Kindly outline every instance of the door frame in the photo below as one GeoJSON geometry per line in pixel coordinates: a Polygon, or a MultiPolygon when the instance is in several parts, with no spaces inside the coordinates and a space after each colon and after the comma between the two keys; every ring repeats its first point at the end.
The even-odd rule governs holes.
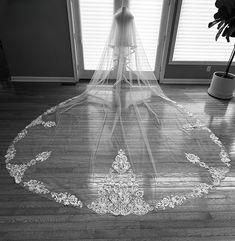
{"type": "MultiPolygon", "coordinates": [[[[90,79],[94,72],[94,70],[84,70],[83,46],[82,42],[81,19],[80,11],[79,0],[66,0],[67,2],[69,25],[71,44],[72,57],[73,63],[74,75],[77,82],[81,79],[90,79]]],[[[158,81],[162,83],[162,74],[164,71],[164,58],[166,50],[169,45],[168,40],[166,37],[170,28],[169,29],[169,24],[172,20],[170,16],[172,11],[171,4],[178,0],[163,0],[162,12],[161,21],[157,46],[156,60],[155,65],[154,73],[158,81]]],[[[120,8],[122,4],[122,0],[114,0],[114,6],[113,11],[116,12],[120,8]]],[[[129,0],[127,0],[126,4],[129,5],[129,0]]]]}
{"type": "Polygon", "coordinates": [[[82,69],[83,61],[83,52],[79,43],[81,42],[81,32],[80,21],[75,21],[75,16],[78,16],[80,19],[79,12],[79,5],[77,1],[75,0],[66,0],[67,5],[68,19],[69,25],[70,39],[71,47],[72,59],[74,76],[75,82],[79,82],[80,76],[80,70],[82,69]]]}

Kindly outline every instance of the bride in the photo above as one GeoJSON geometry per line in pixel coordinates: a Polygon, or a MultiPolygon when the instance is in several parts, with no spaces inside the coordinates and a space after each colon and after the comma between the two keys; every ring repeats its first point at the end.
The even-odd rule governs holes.
{"type": "Polygon", "coordinates": [[[85,91],[81,94],[63,102],[45,112],[23,129],[15,138],[6,153],[6,167],[16,183],[21,184],[30,191],[40,194],[62,204],[81,208],[85,207],[99,214],[110,213],[116,215],[126,215],[130,214],[143,215],[160,209],[173,208],[184,203],[188,200],[202,196],[219,184],[229,170],[230,160],[222,143],[207,127],[188,110],[166,96],[160,87],[150,67],[135,26],[134,17],[124,4],[114,15],[110,32],[98,67],[85,91]],[[153,86],[149,81],[154,80],[153,86]]]}

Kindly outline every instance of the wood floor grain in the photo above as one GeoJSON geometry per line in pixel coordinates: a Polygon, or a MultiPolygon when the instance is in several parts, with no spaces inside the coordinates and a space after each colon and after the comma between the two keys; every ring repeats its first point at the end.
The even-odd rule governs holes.
{"type": "Polygon", "coordinates": [[[4,157],[6,149],[18,132],[48,108],[57,104],[82,92],[87,87],[85,83],[74,86],[69,86],[57,84],[27,83],[17,83],[10,89],[0,89],[0,96],[0,214],[0,241],[11,241],[15,240],[22,241],[49,241],[61,240],[65,241],[76,240],[145,240],[174,241],[235,241],[235,171],[234,167],[235,155],[235,99],[228,101],[221,101],[211,97],[206,93],[208,86],[184,85],[163,85],[163,89],[168,96],[189,109],[205,122],[221,140],[228,151],[232,161],[232,169],[222,184],[203,199],[195,200],[177,208],[148,214],[140,217],[133,215],[126,216],[100,215],[93,213],[87,209],[78,209],[70,207],[64,207],[52,201],[30,192],[15,184],[5,169],[4,157]]]}

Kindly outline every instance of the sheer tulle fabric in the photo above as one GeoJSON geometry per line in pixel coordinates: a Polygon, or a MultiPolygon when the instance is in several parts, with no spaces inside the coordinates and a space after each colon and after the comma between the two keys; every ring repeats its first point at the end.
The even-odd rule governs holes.
{"type": "Polygon", "coordinates": [[[98,66],[87,88],[82,94],[57,105],[48,110],[31,123],[19,133],[7,150],[6,159],[6,167],[16,183],[22,184],[25,188],[63,204],[78,207],[86,207],[99,214],[111,213],[117,215],[123,215],[134,214],[141,215],[161,209],[173,208],[184,203],[189,199],[203,196],[220,183],[228,171],[230,159],[222,143],[199,119],[195,118],[191,112],[167,97],[160,88],[155,77],[150,68],[134,24],[134,18],[127,8],[122,8],[115,14],[108,39],[98,66]]]}

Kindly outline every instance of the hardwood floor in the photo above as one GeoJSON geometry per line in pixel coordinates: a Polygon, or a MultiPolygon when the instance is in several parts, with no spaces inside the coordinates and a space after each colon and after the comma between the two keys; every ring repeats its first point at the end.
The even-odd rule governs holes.
{"type": "Polygon", "coordinates": [[[232,166],[230,172],[220,186],[211,192],[201,200],[195,200],[177,208],[139,216],[131,215],[127,216],[99,215],[94,213],[87,209],[78,209],[64,206],[35,194],[31,193],[13,182],[5,168],[4,158],[5,152],[14,137],[30,122],[50,107],[55,105],[82,92],[87,85],[83,83],[76,86],[40,83],[17,83],[10,89],[0,89],[0,241],[12,240],[30,241],[61,240],[65,241],[74,240],[148,240],[171,241],[235,241],[235,170],[234,166],[235,156],[235,99],[228,101],[221,101],[211,97],[206,93],[208,86],[186,85],[165,85],[161,87],[169,97],[188,108],[207,124],[220,139],[230,154],[232,166]]]}

